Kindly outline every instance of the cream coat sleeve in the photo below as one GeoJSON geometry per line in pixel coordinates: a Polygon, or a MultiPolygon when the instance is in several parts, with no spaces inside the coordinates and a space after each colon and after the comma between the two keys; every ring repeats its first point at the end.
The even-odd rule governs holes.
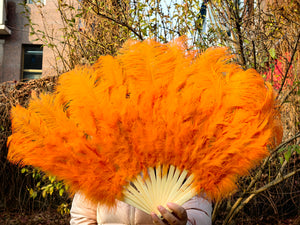
{"type": "MultiPolygon", "coordinates": [[[[97,210],[98,206],[90,202],[84,198],[84,196],[77,193],[74,197],[71,210],[71,218],[70,225],[97,225],[97,210]]],[[[188,218],[187,225],[211,225],[211,220],[212,206],[210,202],[204,198],[200,197],[194,197],[186,202],[183,206],[186,210],[188,218]]],[[[115,212],[121,214],[115,217],[118,218],[121,216],[124,221],[129,221],[130,214],[122,215],[125,213],[115,212]]],[[[142,221],[147,221],[143,218],[138,219],[142,215],[139,213],[135,215],[135,220],[140,221],[139,224],[143,224],[142,221]]],[[[108,224],[104,219],[103,223],[108,224]]],[[[147,216],[151,219],[150,215],[147,216]]]]}
{"type": "Polygon", "coordinates": [[[76,193],[73,199],[71,210],[70,212],[71,216],[70,225],[97,225],[97,205],[94,204],[87,200],[86,200],[84,196],[78,193],[76,193]]]}
{"type": "Polygon", "coordinates": [[[211,218],[212,210],[212,206],[211,202],[201,197],[193,197],[193,198],[186,202],[183,206],[186,210],[188,218],[188,220],[187,225],[211,225],[212,223],[211,218]]]}

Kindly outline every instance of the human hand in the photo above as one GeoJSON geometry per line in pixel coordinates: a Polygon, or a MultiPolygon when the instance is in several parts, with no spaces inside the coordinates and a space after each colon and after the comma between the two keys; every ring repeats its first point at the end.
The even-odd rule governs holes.
{"type": "Polygon", "coordinates": [[[168,211],[167,209],[161,206],[158,206],[158,209],[164,219],[165,220],[161,220],[155,213],[151,213],[152,219],[153,219],[153,223],[157,225],[167,225],[165,224],[174,225],[186,225],[187,221],[187,213],[185,209],[181,206],[177,204],[173,203],[167,203],[168,208],[173,212],[168,211]]]}

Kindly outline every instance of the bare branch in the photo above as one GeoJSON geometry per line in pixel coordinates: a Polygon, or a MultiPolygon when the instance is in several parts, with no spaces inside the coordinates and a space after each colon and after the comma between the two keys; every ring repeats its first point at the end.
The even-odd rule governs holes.
{"type": "Polygon", "coordinates": [[[293,62],[294,57],[298,47],[298,45],[300,38],[300,31],[296,40],[295,47],[293,49],[292,55],[288,66],[284,76],[283,79],[282,83],[278,92],[278,96],[280,94],[282,90],[288,75],[288,73],[290,69],[293,62]]]}

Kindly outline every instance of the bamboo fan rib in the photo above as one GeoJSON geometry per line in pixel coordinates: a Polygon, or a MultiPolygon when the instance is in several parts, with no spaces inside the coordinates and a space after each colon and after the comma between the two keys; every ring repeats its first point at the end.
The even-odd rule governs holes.
{"type": "Polygon", "coordinates": [[[157,209],[157,206],[161,205],[167,208],[166,203],[171,202],[181,205],[196,195],[196,192],[192,186],[192,184],[194,177],[193,175],[188,176],[188,172],[185,170],[182,171],[172,165],[170,167],[166,165],[162,166],[158,165],[160,166],[148,168],[148,175],[141,174],[134,178],[134,179],[130,184],[125,187],[123,192],[124,196],[123,201],[149,214],[154,211],[157,215],[161,215],[157,209]],[[167,171],[164,175],[164,172],[167,167],[167,171]]]}

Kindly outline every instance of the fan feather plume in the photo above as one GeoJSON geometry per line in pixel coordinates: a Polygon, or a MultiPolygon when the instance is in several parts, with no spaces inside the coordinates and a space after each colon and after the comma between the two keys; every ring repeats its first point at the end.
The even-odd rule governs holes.
{"type": "Polygon", "coordinates": [[[147,177],[147,169],[166,164],[162,169],[162,174],[166,174],[170,165],[186,171],[189,176],[194,175],[192,187],[198,195],[203,192],[212,199],[219,199],[225,197],[235,189],[235,183],[238,177],[246,174],[268,154],[268,147],[278,144],[281,140],[282,131],[273,88],[254,70],[244,70],[229,60],[233,57],[226,48],[211,48],[202,53],[188,49],[185,36],[166,44],[161,44],[153,40],[127,42],[116,57],[103,56],[92,66],[78,67],[60,77],[56,92],[32,98],[27,109],[17,106],[11,112],[13,132],[8,141],[9,149],[8,159],[15,163],[32,165],[52,174],[63,180],[70,186],[71,192],[81,191],[91,200],[109,206],[114,206],[116,199],[124,200],[123,189],[142,172],[147,177]]]}

